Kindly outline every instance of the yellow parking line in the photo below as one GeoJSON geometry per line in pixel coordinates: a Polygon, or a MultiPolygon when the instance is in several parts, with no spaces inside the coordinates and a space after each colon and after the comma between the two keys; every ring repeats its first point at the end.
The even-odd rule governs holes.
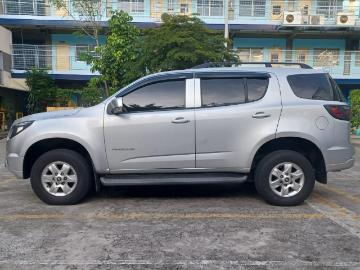
{"type": "Polygon", "coordinates": [[[347,199],[355,203],[360,204],[360,198],[355,196],[352,194],[348,192],[341,190],[335,188],[330,186],[323,186],[321,187],[336,194],[346,198],[347,199]]]}
{"type": "Polygon", "coordinates": [[[312,199],[315,203],[319,203],[324,205],[335,211],[339,215],[344,215],[349,214],[350,210],[336,203],[335,201],[323,196],[322,196],[318,193],[314,192],[311,197],[310,202],[312,199]]]}

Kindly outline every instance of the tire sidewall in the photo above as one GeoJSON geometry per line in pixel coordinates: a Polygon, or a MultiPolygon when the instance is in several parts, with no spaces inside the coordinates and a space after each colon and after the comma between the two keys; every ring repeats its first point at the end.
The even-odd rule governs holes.
{"type": "Polygon", "coordinates": [[[299,153],[294,151],[286,150],[280,150],[269,154],[262,159],[256,169],[255,174],[255,185],[257,190],[262,197],[268,202],[275,205],[284,206],[290,206],[297,205],[303,202],[311,193],[314,187],[315,183],[315,176],[313,167],[310,162],[306,157],[299,153]],[[299,193],[291,197],[282,197],[278,195],[271,189],[269,181],[269,177],[272,170],[275,166],[284,162],[291,162],[295,164],[301,168],[304,174],[305,179],[304,184],[302,188],[299,193]]]}
{"type": "Polygon", "coordinates": [[[77,203],[82,199],[83,199],[88,192],[91,184],[91,169],[86,160],[83,156],[76,152],[71,150],[65,149],[56,149],[48,152],[40,156],[35,162],[31,171],[31,179],[30,179],[32,188],[36,195],[43,201],[48,204],[61,205],[73,204],[77,203]],[[41,175],[45,167],[51,163],[56,161],[60,161],[65,162],[69,164],[73,167],[76,172],[78,180],[77,184],[74,190],[69,194],[65,196],[55,196],[47,192],[43,186],[41,180],[41,175]]]}

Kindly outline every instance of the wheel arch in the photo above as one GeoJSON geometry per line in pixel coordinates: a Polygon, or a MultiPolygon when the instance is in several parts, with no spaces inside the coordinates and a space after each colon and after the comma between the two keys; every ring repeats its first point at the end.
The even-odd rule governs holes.
{"type": "Polygon", "coordinates": [[[94,165],[91,156],[89,152],[85,146],[79,142],[72,139],[56,137],[54,138],[49,138],[40,140],[32,144],[26,151],[24,156],[23,165],[23,178],[26,179],[30,177],[32,167],[37,159],[39,157],[43,154],[49,151],[57,149],[67,149],[78,152],[80,154],[86,159],[94,172],[94,165]]]}
{"type": "Polygon", "coordinates": [[[261,159],[268,154],[274,151],[279,150],[290,150],[298,152],[304,155],[311,163],[315,171],[316,181],[326,184],[327,182],[327,178],[326,167],[324,157],[320,147],[312,141],[308,139],[300,137],[285,136],[287,137],[278,137],[270,140],[261,145],[257,150],[252,160],[251,169],[251,174],[253,175],[255,167],[261,159]]]}

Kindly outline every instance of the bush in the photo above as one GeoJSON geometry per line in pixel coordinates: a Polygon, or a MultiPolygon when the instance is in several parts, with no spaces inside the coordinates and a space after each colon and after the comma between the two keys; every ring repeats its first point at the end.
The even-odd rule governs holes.
{"type": "Polygon", "coordinates": [[[350,93],[350,104],[352,112],[352,127],[356,129],[360,127],[360,90],[352,90],[350,93]]]}

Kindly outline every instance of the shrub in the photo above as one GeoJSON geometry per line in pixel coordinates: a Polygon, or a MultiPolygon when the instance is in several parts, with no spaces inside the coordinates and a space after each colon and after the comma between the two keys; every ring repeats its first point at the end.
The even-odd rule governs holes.
{"type": "Polygon", "coordinates": [[[352,127],[357,129],[358,128],[360,127],[360,89],[358,90],[352,90],[350,93],[350,104],[352,112],[352,127]]]}

